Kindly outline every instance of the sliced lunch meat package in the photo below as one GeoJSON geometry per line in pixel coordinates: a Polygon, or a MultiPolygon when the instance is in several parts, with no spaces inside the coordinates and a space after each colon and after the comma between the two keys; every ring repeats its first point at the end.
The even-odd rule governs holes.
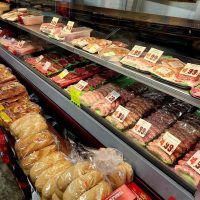
{"type": "Polygon", "coordinates": [[[198,142],[193,150],[189,151],[183,158],[184,159],[179,160],[177,165],[175,165],[175,172],[179,175],[187,182],[191,184],[192,186],[197,187],[200,181],[200,142],[198,142]]]}
{"type": "Polygon", "coordinates": [[[58,75],[50,79],[52,80],[61,87],[63,88],[75,83],[79,82],[80,80],[88,78],[92,76],[97,73],[101,72],[102,69],[97,65],[95,64],[89,64],[82,68],[77,68],[73,71],[70,72],[64,77],[63,78],[58,75]]]}
{"type": "Polygon", "coordinates": [[[98,101],[102,100],[103,99],[110,93],[114,90],[117,92],[120,90],[120,87],[117,85],[113,83],[109,83],[107,84],[102,86],[94,91],[89,91],[83,94],[80,98],[81,103],[86,106],[90,107],[98,101]]]}
{"type": "Polygon", "coordinates": [[[141,144],[141,145],[145,145],[147,144],[162,133],[163,133],[165,129],[172,125],[175,121],[185,113],[191,111],[192,106],[182,101],[177,99],[173,99],[172,102],[165,104],[163,107],[146,118],[143,119],[142,124],[140,123],[137,124],[126,132],[126,136],[131,140],[135,141],[141,144]]]}
{"type": "Polygon", "coordinates": [[[8,82],[0,86],[0,103],[7,99],[11,99],[16,97],[17,96],[27,94],[25,87],[21,84],[18,82],[14,81],[12,82],[8,82]]]}
{"type": "Polygon", "coordinates": [[[171,165],[175,163],[180,156],[190,150],[192,147],[197,141],[200,135],[200,131],[196,128],[190,124],[183,121],[177,121],[172,127],[168,129],[157,139],[156,139],[149,143],[147,147],[150,152],[151,152],[157,157],[167,164],[171,165]]]}

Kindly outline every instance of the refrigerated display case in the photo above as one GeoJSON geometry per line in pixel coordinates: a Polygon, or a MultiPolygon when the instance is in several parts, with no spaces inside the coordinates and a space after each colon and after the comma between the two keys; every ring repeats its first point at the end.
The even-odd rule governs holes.
{"type": "MultiPolygon", "coordinates": [[[[174,170],[175,165],[194,147],[199,140],[199,127],[197,125],[200,105],[200,99],[192,97],[189,92],[191,85],[199,83],[199,21],[186,19],[148,14],[131,12],[124,9],[122,4],[117,10],[109,4],[110,9],[98,6],[104,6],[103,1],[99,5],[86,5],[83,3],[78,5],[73,2],[66,1],[51,1],[51,6],[46,7],[46,2],[37,4],[41,7],[31,5],[32,1],[26,1],[27,5],[40,10],[40,15],[44,16],[44,22],[51,24],[53,16],[59,17],[58,27],[53,25],[53,30],[56,29],[55,34],[49,30],[50,34],[46,34],[41,31],[41,24],[37,25],[27,26],[18,22],[18,17],[14,22],[10,21],[5,18],[0,18],[2,30],[6,28],[12,29],[10,38],[2,36],[0,50],[0,57],[20,76],[56,105],[62,112],[68,115],[77,123],[88,132],[97,140],[106,147],[113,147],[121,151],[128,162],[132,164],[138,177],[141,179],[155,191],[164,199],[169,199],[173,197],[176,199],[195,199],[196,187],[184,180],[190,177],[181,178],[174,170]],[[111,119],[117,108],[118,104],[106,114],[101,114],[101,106],[105,106],[106,102],[102,99],[102,104],[94,106],[90,108],[81,101],[81,105],[78,106],[72,102],[67,86],[74,84],[83,79],[86,80],[94,75],[94,80],[96,80],[95,74],[99,74],[106,68],[125,76],[120,78],[118,77],[111,82],[126,90],[128,85],[138,82],[145,84],[149,90],[155,92],[160,91],[162,95],[156,98],[160,100],[158,104],[153,101],[148,109],[141,106],[142,112],[134,121],[120,129],[111,119]],[[141,70],[142,63],[137,67],[126,64],[121,61],[135,45],[144,46],[147,52],[152,48],[162,51],[163,55],[160,69],[164,66],[164,61],[175,62],[175,68],[183,69],[187,63],[195,64],[197,71],[197,76],[188,84],[180,84],[169,79],[164,78],[160,74],[165,74],[169,72],[169,68],[160,71],[159,75],[154,73],[158,68],[150,62],[146,67],[147,71],[141,70]],[[195,113],[197,122],[187,125],[184,135],[190,134],[188,125],[195,127],[195,139],[189,142],[189,147],[183,148],[178,144],[182,151],[167,164],[160,161],[169,162],[164,159],[158,159],[158,155],[151,148],[150,143],[167,130],[167,133],[177,128],[177,123],[184,125],[195,118],[187,117],[191,113],[195,113]],[[92,30],[89,36],[103,40],[108,45],[120,45],[108,47],[111,49],[97,52],[100,45],[89,47],[89,52],[69,41],[67,42],[57,35],[67,23],[69,20],[75,22],[75,27],[87,27],[87,30],[92,30]],[[145,145],[141,146],[135,139],[128,137],[127,130],[134,127],[140,118],[147,121],[152,118],[151,124],[160,122],[152,122],[157,114],[161,118],[162,109],[166,113],[174,111],[173,116],[164,115],[164,119],[168,117],[173,121],[162,121],[167,124],[160,133],[155,134],[145,145]],[[19,51],[19,47],[13,49],[14,42],[23,47],[23,41],[26,41],[33,46],[40,47],[39,49],[33,48],[34,52],[19,51]],[[80,60],[80,55],[83,59],[77,66],[73,67],[73,63],[69,68],[65,63],[63,67],[62,62],[69,62],[72,60],[67,60],[71,53],[76,54],[75,60],[80,60]],[[77,79],[62,82],[68,73],[77,79]],[[10,47],[5,39],[12,40],[10,47]],[[156,68],[153,72],[148,69],[152,65],[152,69],[156,68]],[[49,70],[48,62],[50,62],[52,68],[49,70]],[[61,71],[67,69],[67,74],[61,71]],[[173,97],[181,100],[181,103],[173,97]],[[15,37],[15,41],[11,39],[15,37]],[[115,55],[120,52],[118,56],[115,55]],[[181,114],[177,113],[179,110],[181,114]]],[[[133,105],[133,109],[143,103],[147,106],[152,96],[148,94],[136,94],[142,103],[133,105]],[[149,99],[146,101],[141,98],[149,99]]],[[[127,109],[129,114],[135,114],[131,107],[128,99],[119,102],[127,109]]],[[[179,143],[189,140],[188,136],[179,136],[174,133],[172,134],[178,138],[172,140],[179,138],[179,143]]],[[[16,1],[14,6],[21,7],[26,7],[26,5],[16,1]]],[[[123,97],[126,94],[122,91],[115,88],[123,97]]],[[[117,124],[124,125],[124,121],[122,122],[117,121],[117,124]]],[[[48,25],[44,24],[45,28],[48,29],[48,25]]],[[[184,129],[178,129],[179,133],[184,129]]],[[[171,158],[171,154],[166,156],[171,158]]],[[[84,134],[80,137],[84,138],[84,134]]],[[[106,81],[101,84],[106,84],[106,81]]],[[[159,150],[164,156],[164,153],[159,150]]]]}

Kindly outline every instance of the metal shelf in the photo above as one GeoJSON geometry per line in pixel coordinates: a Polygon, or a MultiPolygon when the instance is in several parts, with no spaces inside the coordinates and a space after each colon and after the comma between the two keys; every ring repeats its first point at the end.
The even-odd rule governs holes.
{"type": "Polygon", "coordinates": [[[186,200],[194,200],[194,196],[183,187],[175,181],[169,177],[157,167],[143,157],[126,143],[124,142],[99,122],[82,109],[76,106],[68,99],[54,87],[50,84],[50,80],[46,81],[40,76],[35,73],[33,69],[30,68],[24,63],[5,49],[0,46],[0,56],[16,70],[20,75],[26,79],[35,86],[43,93],[47,96],[76,121],[96,138],[104,145],[108,147],[112,147],[117,149],[123,153],[128,162],[132,164],[138,176],[142,179],[149,185],[161,196],[165,199],[167,199],[171,196],[173,196],[177,199],[186,200]]]}
{"type": "Polygon", "coordinates": [[[102,59],[98,56],[97,55],[93,55],[71,45],[71,44],[58,41],[50,38],[46,35],[40,32],[39,26],[38,25],[32,26],[26,26],[13,22],[6,21],[7,20],[1,20],[9,24],[27,32],[40,38],[45,40],[50,43],[54,44],[62,48],[67,50],[85,57],[86,58],[101,65],[118,72],[136,80],[149,86],[163,92],[182,100],[186,102],[199,108],[200,108],[200,100],[192,97],[189,93],[188,91],[172,86],[154,79],[148,75],[140,73],[129,68],[127,68],[123,66],[119,63],[114,63],[106,61],[102,59]]]}

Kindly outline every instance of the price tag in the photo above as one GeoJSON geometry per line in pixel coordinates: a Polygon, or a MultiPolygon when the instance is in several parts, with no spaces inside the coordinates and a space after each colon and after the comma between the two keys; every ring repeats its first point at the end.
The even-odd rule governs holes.
{"type": "Polygon", "coordinates": [[[12,122],[12,119],[4,112],[0,112],[0,118],[7,123],[12,122]]]}
{"type": "Polygon", "coordinates": [[[113,103],[116,99],[120,97],[120,94],[118,93],[114,90],[112,92],[105,97],[110,103],[113,103]]]}
{"type": "Polygon", "coordinates": [[[36,62],[39,62],[43,60],[44,56],[42,55],[40,55],[37,59],[36,57],[36,62]]]}
{"type": "Polygon", "coordinates": [[[200,174],[200,150],[198,150],[187,162],[188,165],[193,168],[196,172],[200,174]]]}
{"type": "Polygon", "coordinates": [[[137,45],[135,45],[131,51],[130,51],[128,55],[136,57],[140,57],[144,51],[145,51],[146,47],[137,45]]]}
{"type": "Polygon", "coordinates": [[[75,104],[80,107],[80,99],[81,91],[76,88],[73,86],[71,86],[69,91],[71,99],[71,101],[75,104]]]}
{"type": "Polygon", "coordinates": [[[5,109],[3,105],[1,103],[0,105],[0,111],[4,110],[5,109]]]}
{"type": "Polygon", "coordinates": [[[130,111],[122,106],[120,104],[114,113],[113,112],[113,117],[119,121],[120,122],[124,122],[124,121],[128,115],[130,111]]]}
{"type": "Polygon", "coordinates": [[[23,48],[25,44],[25,41],[21,40],[23,41],[20,41],[18,42],[18,46],[21,48],[23,48]]]}
{"type": "Polygon", "coordinates": [[[54,16],[51,22],[51,25],[56,26],[59,20],[59,18],[55,17],[54,16]]]}
{"type": "Polygon", "coordinates": [[[73,28],[74,24],[74,22],[72,21],[68,21],[67,25],[63,28],[63,31],[67,32],[71,32],[73,28]]]}
{"type": "Polygon", "coordinates": [[[151,48],[144,58],[146,60],[155,64],[157,62],[164,52],[164,51],[159,50],[154,48],[151,48]]]}
{"type": "Polygon", "coordinates": [[[16,40],[13,38],[11,40],[12,43],[15,43],[16,40]]]}
{"type": "Polygon", "coordinates": [[[88,83],[82,80],[81,80],[73,87],[77,87],[76,88],[81,91],[88,85],[88,83]]]}
{"type": "Polygon", "coordinates": [[[166,132],[160,140],[159,143],[159,147],[160,145],[161,149],[165,151],[168,155],[172,155],[172,154],[176,149],[181,142],[181,141],[170,133],[168,132],[166,132]]]}
{"type": "Polygon", "coordinates": [[[200,73],[200,65],[193,64],[189,63],[188,62],[182,70],[181,70],[180,74],[181,74],[193,77],[197,77],[200,73]]]}
{"type": "Polygon", "coordinates": [[[136,133],[137,134],[142,137],[145,137],[152,125],[152,124],[142,119],[139,119],[139,120],[136,125],[132,128],[132,132],[136,133]]]}
{"type": "Polygon", "coordinates": [[[44,65],[43,68],[43,69],[47,71],[51,65],[51,63],[47,61],[44,65]]]}
{"type": "Polygon", "coordinates": [[[64,69],[58,76],[62,79],[66,77],[67,75],[68,74],[69,74],[68,70],[66,69],[64,69]]]}

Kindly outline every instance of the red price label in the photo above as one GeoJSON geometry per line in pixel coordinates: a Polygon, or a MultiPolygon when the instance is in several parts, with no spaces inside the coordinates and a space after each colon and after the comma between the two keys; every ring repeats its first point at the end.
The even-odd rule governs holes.
{"type": "Polygon", "coordinates": [[[159,50],[154,48],[151,48],[144,58],[146,60],[155,64],[160,58],[164,52],[164,51],[159,50]]]}
{"type": "Polygon", "coordinates": [[[190,64],[192,63],[187,63],[185,67],[181,70],[180,74],[187,75],[188,76],[197,77],[200,73],[200,65],[190,64]]]}
{"type": "Polygon", "coordinates": [[[173,153],[181,142],[181,141],[170,133],[168,132],[166,132],[160,140],[159,143],[159,145],[163,151],[164,150],[168,155],[172,155],[173,153]]]}
{"type": "Polygon", "coordinates": [[[130,51],[128,55],[136,57],[140,57],[142,53],[143,53],[146,48],[147,47],[136,45],[135,45],[131,51],[130,51]]]}
{"type": "Polygon", "coordinates": [[[56,26],[59,20],[59,18],[55,17],[54,16],[51,22],[51,25],[56,26]]]}
{"type": "Polygon", "coordinates": [[[134,127],[133,126],[132,132],[137,134],[142,137],[145,137],[152,125],[152,124],[142,119],[140,119],[134,127]]]}
{"type": "Polygon", "coordinates": [[[200,174],[200,150],[198,150],[187,162],[188,165],[193,168],[196,172],[200,174]]]}
{"type": "Polygon", "coordinates": [[[88,83],[82,80],[80,80],[74,87],[78,89],[80,91],[82,91],[88,84],[88,83]]]}
{"type": "Polygon", "coordinates": [[[124,121],[129,113],[130,111],[122,106],[120,104],[114,113],[113,112],[113,117],[119,121],[120,122],[124,122],[124,121]]]}
{"type": "Polygon", "coordinates": [[[105,97],[110,103],[112,103],[121,96],[120,95],[119,93],[118,93],[114,90],[112,92],[105,97]]]}

